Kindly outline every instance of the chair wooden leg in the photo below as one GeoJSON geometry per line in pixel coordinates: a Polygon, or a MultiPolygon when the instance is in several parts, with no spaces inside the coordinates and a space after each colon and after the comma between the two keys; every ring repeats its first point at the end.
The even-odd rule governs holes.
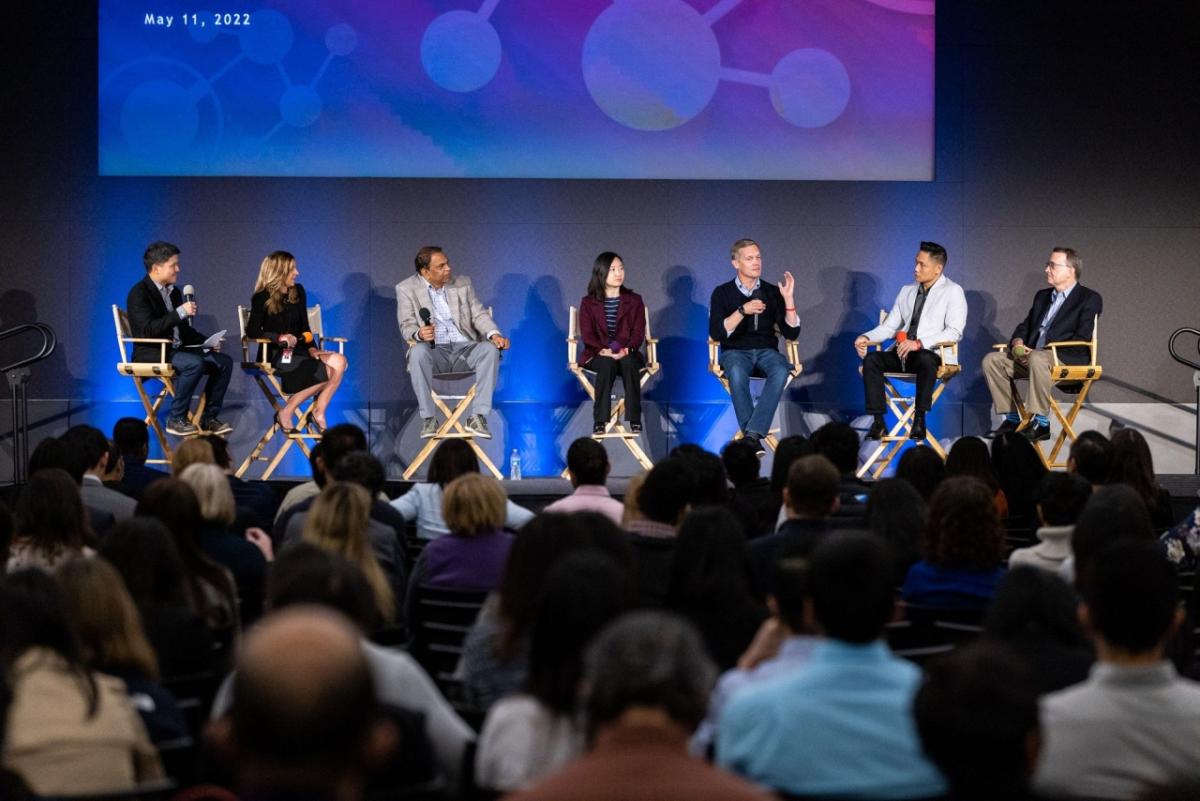
{"type": "Polygon", "coordinates": [[[406,468],[402,475],[405,480],[409,480],[416,473],[442,440],[454,438],[466,440],[480,460],[497,479],[502,479],[502,474],[483,450],[474,440],[474,436],[466,430],[461,420],[476,395],[477,389],[473,383],[464,396],[442,396],[435,392],[431,393],[432,400],[445,417],[433,437],[429,438],[413,460],[406,468]],[[459,400],[453,410],[444,402],[447,398],[459,400]]]}
{"type": "Polygon", "coordinates": [[[156,464],[169,464],[172,458],[172,451],[168,439],[157,418],[157,410],[163,399],[169,393],[173,394],[169,378],[163,378],[163,386],[152,403],[144,387],[144,378],[133,376],[135,387],[146,414],[144,421],[148,427],[152,429],[164,455],[164,459],[146,459],[147,463],[156,464]]]}
{"type": "Polygon", "coordinates": [[[1085,380],[1082,387],[1068,413],[1064,416],[1057,402],[1051,399],[1052,409],[1062,428],[1046,460],[1050,468],[1066,468],[1066,459],[1061,462],[1057,461],[1061,450],[1068,440],[1072,443],[1078,438],[1073,426],[1075,421],[1090,390],[1093,381],[1085,380]]]}

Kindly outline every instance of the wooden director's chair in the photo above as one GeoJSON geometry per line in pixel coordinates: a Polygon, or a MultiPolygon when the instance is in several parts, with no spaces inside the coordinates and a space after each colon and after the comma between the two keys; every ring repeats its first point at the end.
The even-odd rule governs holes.
{"type": "MultiPolygon", "coordinates": [[[[169,338],[137,338],[132,336],[127,312],[114,304],[112,309],[117,342],[121,358],[115,367],[119,373],[132,379],[146,414],[144,421],[154,433],[163,453],[163,459],[146,459],[148,464],[170,464],[172,452],[167,436],[158,420],[158,411],[165,398],[175,396],[174,378],[175,372],[167,357],[167,350],[173,340],[169,338]],[[135,344],[156,344],[160,346],[158,362],[132,362],[127,346],[135,344]],[[145,381],[158,380],[162,385],[152,401],[146,390],[145,381]]],[[[188,418],[199,428],[206,399],[202,393],[196,410],[188,418]]]]}
{"type": "MultiPolygon", "coordinates": [[[[726,392],[731,395],[729,381],[719,363],[720,349],[718,340],[708,338],[708,369],[719,381],[726,392]]],[[[785,349],[785,354],[791,366],[784,390],[803,372],[803,365],[800,360],[798,342],[784,339],[785,349]]],[[[764,434],[763,441],[773,453],[779,444],[775,434],[780,429],[772,429],[764,434]]],[[[752,380],[766,378],[756,370],[751,376],[752,380]]],[[[733,440],[742,439],[743,433],[739,429],[733,440]]]]}
{"type": "MultiPolygon", "coordinates": [[[[431,397],[437,409],[444,417],[435,434],[427,440],[417,455],[403,472],[403,478],[408,481],[431,455],[442,440],[456,438],[465,440],[474,452],[482,465],[498,480],[503,479],[503,475],[483,449],[475,440],[473,435],[465,429],[462,420],[477,393],[477,384],[473,370],[464,372],[433,373],[432,377],[434,382],[460,382],[471,379],[471,384],[464,394],[446,394],[431,388],[431,397]],[[446,401],[457,401],[453,408],[447,405],[446,401]]],[[[493,310],[488,306],[487,312],[490,317],[493,310]]]]}
{"type": "MultiPolygon", "coordinates": [[[[1094,320],[1091,341],[1067,341],[1047,343],[1045,347],[1051,351],[1052,361],[1050,367],[1052,386],[1079,385],[1075,399],[1068,412],[1064,414],[1057,400],[1051,394],[1050,401],[1051,410],[1061,425],[1061,429],[1047,456],[1038,441],[1034,443],[1043,462],[1048,469],[1066,468],[1067,458],[1059,459],[1059,454],[1068,440],[1072,443],[1078,438],[1073,426],[1093,383],[1101,379],[1104,369],[1097,364],[1098,352],[1098,314],[1094,320]],[[1063,364],[1059,359],[1058,349],[1063,347],[1088,347],[1090,356],[1089,363],[1081,365],[1063,364]]],[[[1032,424],[1032,415],[1025,407],[1016,389],[1014,380],[1013,397],[1021,419],[1020,430],[1032,424]]],[[[1008,349],[1008,344],[995,344],[994,349],[1004,352],[1008,349]]],[[[1076,392],[1075,388],[1071,387],[1067,392],[1076,392]]]]}
{"type": "MultiPolygon", "coordinates": [[[[898,420],[886,435],[882,437],[877,448],[858,470],[856,474],[860,479],[875,465],[871,478],[878,479],[909,439],[916,407],[916,396],[902,394],[897,387],[897,382],[915,384],[915,374],[907,372],[888,372],[883,374],[886,403],[898,420]]],[[[931,411],[944,391],[949,381],[960,373],[961,367],[957,364],[958,342],[941,342],[936,344],[942,362],[937,371],[931,401],[931,411]],[[947,364],[947,355],[952,355],[954,364],[947,364]]],[[[927,433],[924,441],[945,460],[946,453],[927,422],[927,433]]],[[[869,342],[867,346],[874,346],[877,351],[883,349],[883,342],[869,342]]],[[[880,310],[880,324],[886,319],[887,310],[880,310]]]]}
{"type": "MultiPolygon", "coordinates": [[[[639,444],[636,435],[627,429],[621,419],[625,406],[625,397],[613,393],[610,415],[603,434],[592,434],[593,439],[617,439],[623,443],[642,467],[648,470],[653,466],[652,461],[639,444]]],[[[573,305],[569,309],[569,324],[567,341],[567,358],[569,371],[574,375],[590,398],[595,402],[594,372],[585,369],[577,363],[581,339],[579,329],[578,309],[573,305]]],[[[640,371],[639,388],[644,388],[651,377],[659,373],[661,366],[657,358],[657,341],[651,334],[649,309],[645,309],[645,329],[646,363],[640,371]]],[[[566,478],[566,469],[562,474],[566,478]]]]}
{"type": "MultiPolygon", "coordinates": [[[[276,414],[284,407],[289,396],[282,388],[281,380],[268,359],[268,346],[276,344],[272,339],[247,337],[246,332],[250,311],[247,307],[238,305],[238,315],[242,353],[242,369],[253,378],[272,408],[271,422],[250,453],[236,471],[236,477],[242,477],[256,461],[269,462],[260,479],[265,480],[271,476],[293,444],[297,445],[306,456],[311,455],[307,440],[321,439],[310,418],[315,396],[299,409],[299,424],[294,434],[284,434],[285,439],[272,457],[262,455],[277,433],[284,433],[278,423],[276,414]],[[256,345],[255,358],[251,360],[251,348],[256,345]]],[[[343,354],[348,338],[324,336],[321,308],[319,304],[307,308],[309,327],[313,333],[315,347],[323,349],[325,343],[337,343],[338,352],[343,354]]]]}

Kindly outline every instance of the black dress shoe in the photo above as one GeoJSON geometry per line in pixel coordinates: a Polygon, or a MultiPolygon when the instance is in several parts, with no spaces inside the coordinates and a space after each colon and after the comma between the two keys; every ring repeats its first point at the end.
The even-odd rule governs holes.
{"type": "Polygon", "coordinates": [[[1051,433],[1049,425],[1030,425],[1019,433],[1031,442],[1037,442],[1051,439],[1051,433]]]}
{"type": "Polygon", "coordinates": [[[631,422],[629,425],[629,429],[631,433],[637,435],[642,433],[642,424],[639,422],[631,422]]]}
{"type": "Polygon", "coordinates": [[[603,435],[606,431],[606,423],[594,423],[593,428],[593,435],[603,435]]]}
{"type": "Polygon", "coordinates": [[[984,438],[994,438],[1003,434],[1013,432],[1017,430],[1018,424],[1006,419],[993,430],[983,435],[984,438]]]}
{"type": "Polygon", "coordinates": [[[883,417],[876,417],[866,434],[866,439],[871,440],[879,440],[889,432],[883,417]]]}
{"type": "Polygon", "coordinates": [[[915,412],[913,422],[909,434],[909,439],[918,441],[926,439],[927,431],[925,423],[925,416],[924,412],[915,412]]]}

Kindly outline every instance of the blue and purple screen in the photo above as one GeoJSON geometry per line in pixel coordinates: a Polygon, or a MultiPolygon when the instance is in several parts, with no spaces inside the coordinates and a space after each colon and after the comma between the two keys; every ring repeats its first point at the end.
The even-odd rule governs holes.
{"type": "Polygon", "coordinates": [[[103,175],[187,175],[854,180],[929,180],[933,178],[934,0],[304,0],[228,3],[101,0],[99,35],[99,168],[103,175]]]}

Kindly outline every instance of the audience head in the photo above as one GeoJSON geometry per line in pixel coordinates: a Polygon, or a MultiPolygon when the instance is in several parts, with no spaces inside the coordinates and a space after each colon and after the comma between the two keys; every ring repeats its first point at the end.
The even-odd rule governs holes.
{"type": "Polygon", "coordinates": [[[919,559],[919,546],[927,521],[927,507],[925,501],[916,489],[904,479],[892,478],[878,481],[871,487],[865,507],[865,521],[868,529],[887,544],[896,562],[898,584],[902,582],[910,566],[919,559]]]}
{"type": "Polygon", "coordinates": [[[811,443],[815,453],[826,457],[831,461],[841,475],[851,475],[856,471],[860,444],[857,432],[846,422],[831,421],[823,425],[813,433],[811,443]]]}
{"type": "Polygon", "coordinates": [[[108,452],[104,470],[100,475],[103,482],[120,482],[124,476],[125,466],[123,456],[117,447],[115,443],[110,440],[108,443],[108,452]]]}
{"type": "Polygon", "coordinates": [[[822,455],[815,454],[802,457],[794,461],[788,473],[787,483],[784,489],[784,499],[788,509],[793,515],[814,518],[828,517],[836,510],[840,477],[837,468],[829,459],[822,455]]]}
{"type": "Polygon", "coordinates": [[[690,500],[693,506],[725,504],[729,496],[727,479],[724,466],[719,456],[704,449],[699,445],[688,443],[676,447],[670,453],[670,457],[685,460],[691,467],[696,482],[690,500]]]}
{"type": "Polygon", "coordinates": [[[649,472],[637,493],[638,510],[644,518],[654,522],[677,526],[681,521],[696,490],[698,480],[692,462],[684,458],[671,456],[658,462],[649,472]]]}
{"type": "Polygon", "coordinates": [[[135,511],[135,515],[157,519],[162,522],[178,542],[189,541],[198,549],[201,535],[202,518],[200,508],[200,504],[195,491],[189,482],[176,478],[164,478],[154,482],[147,487],[138,503],[135,511]]]}
{"type": "Polygon", "coordinates": [[[909,482],[927,502],[945,477],[945,465],[940,455],[931,448],[925,447],[913,447],[906,450],[901,457],[895,472],[895,477],[909,482]]]}
{"type": "Polygon", "coordinates": [[[36,550],[49,554],[55,554],[65,550],[79,551],[93,536],[78,484],[61,468],[45,468],[33,473],[19,496],[13,517],[13,541],[26,541],[36,550]]]}
{"type": "Polygon", "coordinates": [[[269,609],[276,611],[290,606],[311,605],[326,607],[339,612],[355,624],[362,633],[374,631],[380,625],[381,621],[373,590],[359,567],[349,560],[311,543],[300,542],[283,549],[273,563],[267,577],[266,604],[269,609]]]}
{"type": "Polygon", "coordinates": [[[579,685],[583,671],[583,653],[587,644],[602,627],[619,616],[631,605],[633,593],[631,575],[600,550],[586,548],[567,555],[557,562],[547,575],[531,630],[528,689],[542,704],[558,714],[571,716],[575,712],[579,685]]]}
{"type": "Polygon", "coordinates": [[[629,613],[605,627],[588,647],[585,658],[586,706],[589,726],[592,731],[616,723],[630,710],[659,710],[676,725],[690,733],[705,717],[710,692],[716,677],[716,669],[696,631],[687,622],[673,615],[654,611],[629,613]]]}
{"type": "Polygon", "coordinates": [[[87,469],[82,451],[77,448],[69,447],[63,440],[51,437],[43,440],[36,446],[29,459],[28,474],[31,476],[43,469],[56,468],[64,470],[77,486],[82,483],[82,478],[87,469]]]}
{"type": "MultiPolygon", "coordinates": [[[[338,481],[327,485],[317,497],[304,518],[302,540],[347,558],[360,567],[372,588],[381,617],[390,622],[394,616],[396,600],[388,580],[376,558],[369,539],[368,530],[370,523],[371,497],[366,489],[357,483],[338,481]]],[[[349,456],[340,465],[349,461],[349,456]]]]}
{"type": "Polygon", "coordinates": [[[77,557],[58,567],[55,576],[61,589],[66,611],[80,640],[82,660],[89,668],[109,674],[154,679],[158,677],[157,657],[145,634],[140,615],[119,573],[103,558],[87,558],[77,557]]]}
{"type": "Polygon", "coordinates": [[[113,433],[113,440],[128,462],[131,456],[138,461],[144,460],[148,454],[149,442],[149,429],[147,424],[143,419],[132,417],[122,417],[114,424],[113,433]]]}
{"type": "Polygon", "coordinates": [[[743,440],[734,440],[725,445],[721,453],[722,462],[729,480],[736,488],[756,482],[760,477],[761,462],[755,446],[743,440]]]}
{"type": "Polygon", "coordinates": [[[666,602],[670,608],[681,611],[697,608],[728,608],[749,597],[745,566],[745,539],[741,521],[726,507],[701,507],[688,513],[680,526],[672,560],[666,602]]]}
{"type": "Polygon", "coordinates": [[[109,443],[103,432],[93,426],[81,424],[73,426],[66,431],[61,439],[67,447],[76,451],[81,455],[85,466],[85,472],[101,473],[107,465],[109,448],[109,443]]]}
{"type": "Polygon", "coordinates": [[[610,466],[605,447],[591,437],[579,437],[569,446],[566,456],[567,468],[574,486],[605,486],[610,466]]]}
{"type": "Polygon", "coordinates": [[[1095,557],[1082,592],[1085,608],[1083,612],[1085,625],[1100,641],[1100,658],[1105,659],[1105,649],[1135,656],[1161,656],[1164,644],[1184,620],[1184,612],[1179,606],[1178,579],[1174,568],[1156,542],[1119,542],[1104,549],[1095,557]]]}
{"type": "Polygon", "coordinates": [[[444,488],[449,482],[462,475],[479,472],[478,458],[464,439],[445,439],[437,446],[431,458],[427,482],[444,488]]]}
{"type": "Polygon", "coordinates": [[[807,548],[785,548],[778,556],[773,567],[772,582],[772,591],[767,601],[773,615],[780,619],[793,634],[804,633],[810,631],[810,625],[806,617],[806,605],[809,598],[809,581],[810,555],[807,548]]]}
{"type": "Polygon", "coordinates": [[[216,738],[232,756],[240,787],[249,793],[285,790],[334,797],[358,795],[366,768],[392,748],[395,732],[381,728],[372,678],[354,626],[335,612],[314,607],[293,607],[273,614],[248,634],[238,657],[234,683],[234,703],[228,718],[216,726],[216,738]]]}
{"type": "Polygon", "coordinates": [[[812,454],[814,450],[810,440],[802,435],[791,435],[780,440],[775,452],[770,478],[772,491],[776,498],[782,498],[782,492],[787,483],[787,477],[791,464],[798,458],[812,454]]]}
{"type": "Polygon", "coordinates": [[[308,459],[309,459],[310,470],[314,483],[319,487],[323,487],[327,479],[324,468],[324,448],[321,441],[318,441],[311,447],[308,459]]]}
{"type": "Polygon", "coordinates": [[[643,518],[638,506],[638,500],[641,489],[648,474],[648,470],[641,470],[630,477],[626,487],[623,503],[622,526],[627,526],[630,522],[643,518]]]}
{"type": "Polygon", "coordinates": [[[813,552],[809,568],[809,587],[813,615],[820,630],[828,637],[851,643],[866,644],[879,638],[885,625],[892,617],[895,604],[894,568],[891,556],[884,545],[871,535],[841,534],[825,539],[813,552]]]}
{"type": "Polygon", "coordinates": [[[1078,621],[1076,596],[1069,585],[1052,572],[1027,565],[1019,565],[1012,568],[1002,580],[984,621],[985,630],[990,638],[1008,642],[1029,638],[1052,641],[1065,646],[1074,647],[1085,645],[1086,639],[1078,621]]]}
{"type": "Polygon", "coordinates": [[[196,494],[200,509],[201,517],[206,523],[230,527],[236,519],[236,504],[225,473],[215,464],[207,463],[193,463],[179,473],[179,478],[190,486],[196,494]]]}
{"type": "Polygon", "coordinates": [[[1036,512],[1035,493],[1042,476],[1047,472],[1035,445],[1022,434],[1014,432],[1006,432],[995,437],[992,444],[991,455],[997,478],[1008,502],[1010,518],[1014,518],[1029,527],[1036,526],[1036,512]]]}
{"type": "Polygon", "coordinates": [[[350,423],[343,423],[330,427],[321,439],[323,468],[326,474],[327,479],[332,476],[337,464],[344,455],[352,451],[367,450],[368,446],[365,433],[361,428],[350,423]]]}
{"type": "Polygon", "coordinates": [[[924,680],[914,699],[913,712],[924,752],[948,780],[954,797],[981,801],[1008,801],[1025,795],[1036,761],[1039,728],[1037,690],[1021,660],[999,644],[976,642],[937,659],[926,668],[924,680]]]}
{"type": "Polygon", "coordinates": [[[216,461],[212,446],[207,437],[193,437],[187,439],[174,450],[171,460],[171,475],[179,478],[185,469],[193,464],[202,464],[215,465],[216,461]]]}
{"type": "Polygon", "coordinates": [[[996,511],[991,490],[982,482],[972,477],[953,477],[945,480],[934,493],[929,506],[924,550],[925,559],[931,564],[942,567],[978,571],[990,570],[998,566],[1003,555],[1004,537],[996,511]]]}
{"type": "Polygon", "coordinates": [[[507,498],[499,482],[490,476],[477,473],[461,475],[449,483],[444,490],[442,506],[443,518],[449,530],[454,534],[465,536],[473,536],[502,529],[507,517],[507,498]]]}
{"type": "Polygon", "coordinates": [[[345,454],[340,458],[332,470],[331,477],[338,482],[350,482],[358,485],[367,490],[370,498],[375,498],[383,490],[385,483],[385,471],[381,462],[366,450],[356,450],[345,454]]]}
{"type": "Polygon", "coordinates": [[[215,464],[224,471],[230,471],[232,464],[232,459],[227,442],[224,437],[213,434],[201,434],[201,438],[208,442],[212,448],[215,464]]]}
{"type": "Polygon", "coordinates": [[[1135,429],[1123,428],[1113,434],[1111,442],[1112,448],[1112,458],[1107,479],[1107,483],[1123,483],[1133,488],[1142,499],[1148,509],[1153,513],[1158,503],[1158,487],[1155,477],[1152,458],[1149,447],[1143,435],[1135,429]]]}
{"type": "Polygon", "coordinates": [[[1076,586],[1081,589],[1086,585],[1087,577],[1092,563],[1100,552],[1109,546],[1121,541],[1155,541],[1150,515],[1140,497],[1131,487],[1123,484],[1115,484],[1100,487],[1094,490],[1077,519],[1072,536],[1072,546],[1076,586]]]}
{"type": "Polygon", "coordinates": [[[1067,471],[1077,474],[1094,486],[1098,486],[1106,482],[1109,474],[1113,456],[1112,443],[1105,435],[1098,431],[1091,430],[1080,433],[1070,447],[1067,471]]]}
{"type": "Polygon", "coordinates": [[[947,455],[945,464],[946,476],[972,476],[982,481],[994,492],[1000,488],[990,456],[987,444],[980,437],[964,436],[955,441],[947,455]]]}
{"type": "Polygon", "coordinates": [[[185,579],[185,569],[177,547],[169,531],[160,520],[135,516],[131,519],[120,521],[110,530],[100,547],[100,553],[121,575],[132,599],[140,611],[161,607],[188,606],[199,613],[199,600],[189,596],[185,579]]]}
{"type": "Polygon", "coordinates": [[[1048,526],[1073,526],[1092,493],[1092,485],[1077,474],[1049,471],[1041,479],[1035,496],[1040,519],[1048,526]]]}

